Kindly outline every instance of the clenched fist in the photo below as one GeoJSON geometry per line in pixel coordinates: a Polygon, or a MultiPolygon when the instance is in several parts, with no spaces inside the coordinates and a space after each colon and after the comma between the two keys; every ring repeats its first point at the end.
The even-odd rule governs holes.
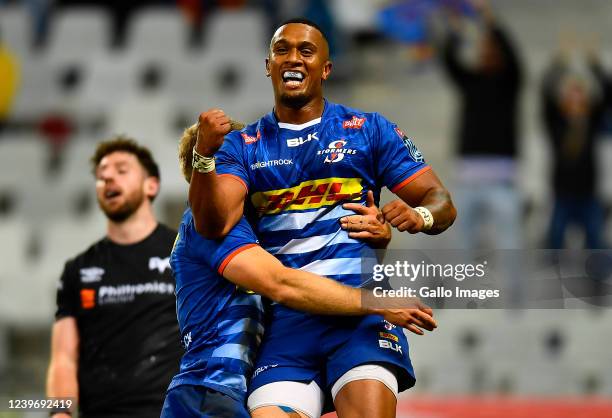
{"type": "Polygon", "coordinates": [[[196,144],[196,149],[198,153],[207,157],[212,157],[216,151],[220,148],[224,140],[224,136],[232,130],[232,121],[221,109],[211,109],[200,114],[198,122],[198,136],[196,144]]]}
{"type": "Polygon", "coordinates": [[[424,221],[421,215],[406,203],[398,199],[386,204],[382,209],[385,220],[400,231],[407,231],[412,234],[420,232],[424,229],[424,221]]]}

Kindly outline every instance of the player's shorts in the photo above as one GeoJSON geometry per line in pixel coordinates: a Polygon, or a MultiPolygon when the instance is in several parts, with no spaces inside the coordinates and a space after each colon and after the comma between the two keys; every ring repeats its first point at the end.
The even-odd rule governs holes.
{"type": "Polygon", "coordinates": [[[205,418],[251,418],[244,403],[237,400],[225,394],[203,386],[185,385],[181,385],[173,388],[167,392],[161,414],[161,418],[188,418],[192,417],[205,418]]]}
{"type": "Polygon", "coordinates": [[[263,341],[259,351],[254,373],[249,388],[249,393],[266,384],[282,381],[315,382],[325,393],[329,393],[335,382],[348,371],[361,364],[381,364],[393,370],[397,378],[399,393],[415,385],[415,375],[409,356],[409,345],[402,329],[383,320],[382,316],[372,315],[361,317],[315,316],[301,313],[276,305],[274,319],[267,326],[263,341]],[[282,309],[282,315],[277,315],[282,309]]]}

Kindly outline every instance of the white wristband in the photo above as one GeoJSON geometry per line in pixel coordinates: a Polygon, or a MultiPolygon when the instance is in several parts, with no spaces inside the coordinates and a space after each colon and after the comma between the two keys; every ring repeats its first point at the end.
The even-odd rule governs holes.
{"type": "Polygon", "coordinates": [[[431,229],[434,223],[434,219],[431,213],[427,208],[423,207],[415,207],[414,210],[418,212],[422,218],[424,222],[423,230],[427,230],[431,229]]]}
{"type": "Polygon", "coordinates": [[[215,157],[206,157],[198,153],[194,146],[193,151],[192,166],[194,170],[198,171],[200,173],[205,174],[211,172],[215,169],[215,157]]]}

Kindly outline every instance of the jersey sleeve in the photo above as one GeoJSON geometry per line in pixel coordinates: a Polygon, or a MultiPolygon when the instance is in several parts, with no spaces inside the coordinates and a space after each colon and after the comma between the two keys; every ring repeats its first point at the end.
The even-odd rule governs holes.
{"type": "Polygon", "coordinates": [[[68,261],[65,265],[64,269],[57,286],[56,301],[57,306],[55,314],[55,319],[58,320],[62,318],[77,315],[79,306],[78,293],[78,289],[76,288],[77,278],[76,271],[72,262],[68,261]]]}
{"type": "Polygon", "coordinates": [[[246,164],[244,160],[243,150],[242,146],[243,140],[240,132],[232,132],[226,136],[223,144],[219,150],[215,153],[216,174],[223,176],[230,176],[235,178],[242,183],[247,190],[249,189],[249,179],[246,164]]]}
{"type": "Polygon", "coordinates": [[[409,137],[408,137],[400,130],[396,124],[392,123],[380,115],[375,115],[377,131],[374,132],[374,151],[377,158],[375,166],[377,180],[380,184],[385,186],[395,193],[420,175],[430,169],[426,163],[421,153],[409,137]]]}
{"type": "Polygon", "coordinates": [[[195,231],[195,228],[191,228],[189,235],[190,243],[195,256],[199,259],[205,261],[213,270],[222,275],[225,268],[232,258],[243,251],[258,245],[257,239],[250,225],[244,217],[243,217],[223,239],[215,240],[206,239],[195,231]]]}

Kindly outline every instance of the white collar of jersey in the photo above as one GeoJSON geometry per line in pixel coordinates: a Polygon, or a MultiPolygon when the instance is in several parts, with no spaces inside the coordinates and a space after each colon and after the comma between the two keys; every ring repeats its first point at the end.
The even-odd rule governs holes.
{"type": "Polygon", "coordinates": [[[309,127],[320,123],[321,121],[321,117],[320,117],[304,123],[298,125],[294,124],[279,122],[278,123],[278,127],[284,129],[294,130],[295,131],[299,131],[309,127]]]}

